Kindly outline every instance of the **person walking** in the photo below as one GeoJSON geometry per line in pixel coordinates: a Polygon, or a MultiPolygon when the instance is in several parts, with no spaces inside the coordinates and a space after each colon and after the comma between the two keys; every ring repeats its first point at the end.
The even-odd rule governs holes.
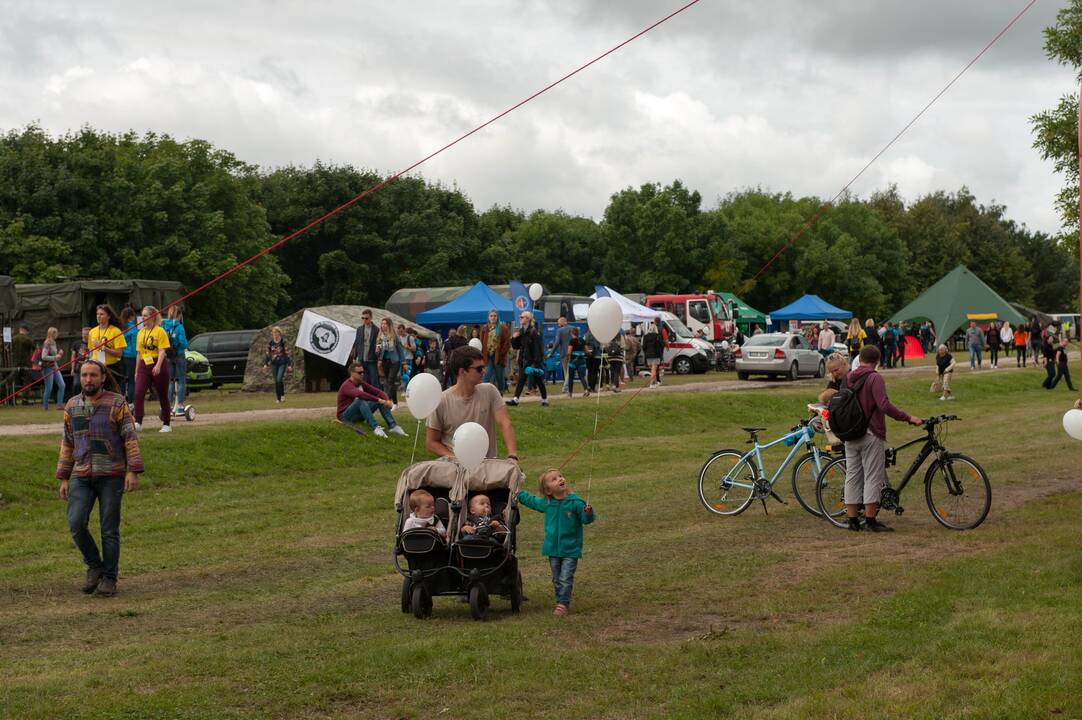
{"type": "Polygon", "coordinates": [[[130,407],[134,407],[135,375],[138,354],[136,349],[137,337],[139,328],[137,323],[135,310],[129,306],[121,310],[119,327],[123,328],[124,343],[121,359],[121,376],[118,381],[120,391],[125,397],[130,407]]]}
{"type": "Polygon", "coordinates": [[[89,347],[88,340],[90,328],[84,327],[81,331],[81,338],[72,345],[70,350],[72,357],[71,385],[72,389],[70,395],[73,396],[81,393],[81,382],[79,372],[82,365],[89,356],[89,347]]]}
{"type": "Polygon", "coordinates": [[[612,392],[617,393],[621,392],[621,384],[625,359],[623,339],[624,332],[620,330],[617,335],[605,348],[605,353],[608,363],[608,377],[612,392]]]}
{"type": "Polygon", "coordinates": [[[467,326],[463,325],[458,328],[453,328],[449,329],[446,343],[444,344],[445,358],[444,365],[447,369],[444,379],[444,388],[449,387],[456,382],[456,378],[450,371],[450,358],[454,350],[468,345],[468,339],[465,335],[466,327],[467,326]]]}
{"type": "Polygon", "coordinates": [[[366,307],[361,314],[362,324],[357,327],[353,350],[354,360],[362,365],[363,369],[364,381],[370,385],[379,386],[378,353],[377,348],[378,330],[372,322],[372,311],[366,307]]]}
{"type": "Polygon", "coordinates": [[[133,420],[125,398],[116,391],[115,382],[103,363],[90,359],[82,365],[80,373],[81,393],[71,398],[64,407],[64,428],[55,477],[60,481],[58,494],[67,504],[67,521],[74,543],[82,555],[87,569],[82,591],[108,597],[115,595],[119,571],[121,502],[123,494],[138,489],[138,475],[144,468],[133,420]],[[89,518],[96,501],[99,506],[101,552],[89,531],[89,518]]]}
{"type": "Polygon", "coordinates": [[[873,318],[868,318],[865,322],[865,326],[864,327],[866,336],[864,340],[864,345],[873,345],[877,347],[881,347],[882,341],[875,322],[873,318]]]}
{"type": "Polygon", "coordinates": [[[590,330],[588,330],[584,337],[584,342],[586,347],[588,383],[590,387],[590,392],[595,393],[601,391],[601,373],[603,358],[603,347],[590,330]]]}
{"type": "Polygon", "coordinates": [[[1042,338],[1041,353],[1042,362],[1046,371],[1046,377],[1042,384],[1045,389],[1051,389],[1053,380],[1056,374],[1056,366],[1057,350],[1051,337],[1046,337],[1042,338]]]}
{"type": "Polygon", "coordinates": [[[64,405],[66,385],[59,363],[65,351],[57,345],[58,328],[50,327],[47,331],[46,339],[42,342],[40,358],[44,383],[42,403],[43,410],[49,410],[49,401],[55,386],[57,395],[56,407],[60,410],[64,405]]]}
{"type": "Polygon", "coordinates": [[[392,412],[397,406],[397,390],[401,380],[402,367],[406,357],[404,349],[390,319],[386,317],[380,321],[380,328],[378,340],[378,348],[379,368],[383,375],[383,390],[392,401],[392,412]]]}
{"type": "Polygon", "coordinates": [[[587,375],[586,348],[584,340],[579,335],[579,328],[571,327],[569,344],[568,383],[566,391],[569,398],[573,397],[575,376],[579,379],[583,387],[584,397],[589,397],[589,389],[587,375]]]}
{"type": "Polygon", "coordinates": [[[498,318],[498,313],[495,309],[491,309],[488,314],[488,322],[481,330],[482,353],[486,361],[486,365],[483,382],[492,384],[503,393],[506,388],[505,369],[507,358],[511,343],[510,334],[504,330],[498,318]]]}
{"type": "Polygon", "coordinates": [[[1039,320],[1034,316],[1029,323],[1028,330],[1030,353],[1036,368],[1041,366],[1039,359],[1042,355],[1043,347],[1043,332],[1039,320]]]}
{"type": "Polygon", "coordinates": [[[570,352],[569,348],[572,328],[568,323],[566,316],[561,315],[557,321],[557,328],[555,341],[557,353],[559,358],[563,376],[563,392],[567,392],[571,387],[571,383],[569,373],[570,352]]]}
{"type": "Polygon", "coordinates": [[[823,356],[824,360],[834,352],[834,345],[836,338],[835,332],[825,319],[821,324],[821,328],[819,332],[818,341],[818,347],[819,353],[823,356]]]}
{"type": "Polygon", "coordinates": [[[1013,342],[1015,350],[1016,360],[1016,367],[1026,367],[1028,342],[1028,333],[1024,324],[1020,324],[1013,330],[1013,342]]]}
{"type": "Polygon", "coordinates": [[[144,415],[145,399],[148,388],[153,385],[160,407],[159,415],[163,423],[160,433],[170,433],[171,410],[168,398],[168,388],[170,379],[167,352],[170,346],[168,336],[159,324],[160,313],[156,307],[148,305],[141,310],[142,325],[137,334],[136,347],[138,355],[136,371],[135,394],[135,429],[141,432],[144,415]]]}
{"type": "Polygon", "coordinates": [[[280,326],[274,326],[271,331],[272,335],[269,342],[264,367],[270,369],[275,385],[276,402],[282,404],[285,400],[284,380],[287,371],[291,371],[291,362],[288,345],[284,339],[280,326]]]}
{"type": "Polygon", "coordinates": [[[982,368],[982,353],[985,343],[985,334],[975,321],[970,321],[965,336],[965,340],[969,355],[970,366],[971,370],[982,368]]]}
{"type": "Polygon", "coordinates": [[[92,328],[88,336],[88,342],[91,352],[91,358],[104,364],[107,370],[112,373],[118,385],[123,379],[124,367],[122,361],[124,350],[128,344],[122,329],[122,322],[110,304],[100,304],[95,309],[95,317],[97,325],[92,328]]]}
{"type": "Polygon", "coordinates": [[[399,342],[403,350],[403,355],[404,359],[402,365],[400,378],[402,383],[407,383],[412,376],[412,368],[416,350],[416,337],[408,331],[405,325],[400,323],[397,327],[397,333],[399,342]]]}
{"type": "Polygon", "coordinates": [[[894,369],[897,355],[897,336],[892,322],[887,322],[882,336],[883,342],[882,358],[884,367],[888,369],[894,369]]]}
{"type": "Polygon", "coordinates": [[[859,512],[863,504],[866,531],[881,532],[894,530],[877,521],[877,515],[882,489],[886,481],[885,451],[886,433],[885,416],[917,426],[923,424],[923,420],[899,409],[890,402],[883,377],[875,370],[881,358],[878,348],[867,346],[859,354],[859,367],[848,375],[845,384],[857,394],[857,399],[867,421],[867,431],[862,438],[845,441],[846,474],[844,492],[849,531],[861,531],[859,512]]]}
{"type": "Polygon", "coordinates": [[[175,413],[184,407],[186,399],[187,367],[186,351],[189,344],[183,320],[183,312],[178,304],[174,304],[167,310],[167,318],[162,321],[162,327],[169,338],[170,347],[166,354],[169,361],[170,376],[172,380],[169,385],[169,402],[175,413]]]}
{"type": "Polygon", "coordinates": [[[1007,320],[1004,320],[999,328],[1000,340],[1004,355],[1009,358],[1013,344],[1013,330],[1007,320]]]}
{"type": "Polygon", "coordinates": [[[1065,334],[1059,343],[1055,346],[1054,355],[1055,376],[1047,387],[1049,389],[1054,389],[1061,378],[1065,380],[1067,388],[1073,392],[1077,389],[1073,386],[1069,370],[1068,351],[1068,339],[1065,334]]]}
{"type": "Polygon", "coordinates": [[[1000,348],[1002,343],[1000,329],[993,324],[989,329],[986,336],[990,360],[990,367],[994,369],[998,368],[998,360],[1000,348]]]}
{"type": "Polygon", "coordinates": [[[851,357],[856,357],[863,346],[867,336],[866,332],[862,329],[859,319],[854,316],[851,321],[848,327],[845,342],[848,350],[851,357]]]}
{"type": "Polygon", "coordinates": [[[648,322],[642,338],[642,347],[645,361],[650,370],[650,377],[649,388],[655,388],[661,385],[662,378],[660,365],[663,357],[664,349],[663,339],[658,329],[657,322],[653,320],[648,322]]]}
{"type": "Polygon", "coordinates": [[[541,406],[548,406],[547,389],[544,381],[545,371],[545,354],[541,334],[534,321],[532,312],[524,311],[520,317],[520,329],[514,333],[511,339],[511,346],[519,350],[518,366],[519,376],[514,397],[506,402],[509,406],[517,406],[524,387],[527,383],[529,377],[533,376],[537,378],[542,399],[541,406]]]}
{"type": "Polygon", "coordinates": [[[906,339],[908,331],[908,327],[906,321],[902,321],[895,327],[896,343],[896,366],[905,367],[905,351],[906,339]]]}

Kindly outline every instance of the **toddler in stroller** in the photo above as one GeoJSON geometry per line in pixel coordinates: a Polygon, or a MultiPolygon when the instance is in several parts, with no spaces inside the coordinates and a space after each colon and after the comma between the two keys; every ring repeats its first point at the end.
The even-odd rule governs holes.
{"type": "Polygon", "coordinates": [[[411,512],[403,526],[403,532],[415,529],[426,529],[434,531],[444,540],[448,540],[448,534],[445,526],[441,519],[436,516],[435,499],[431,493],[423,489],[417,489],[410,494],[408,502],[411,512]]]}
{"type": "MultiPolygon", "coordinates": [[[[508,597],[513,613],[519,612],[522,600],[522,583],[515,554],[518,511],[516,495],[523,475],[517,464],[506,460],[487,458],[476,472],[468,473],[455,461],[439,460],[416,463],[405,470],[399,480],[396,496],[398,519],[394,560],[396,568],[403,575],[402,610],[422,619],[431,615],[433,596],[464,596],[468,598],[472,617],[479,620],[487,615],[490,593],[508,597]],[[447,542],[429,527],[408,528],[404,510],[419,491],[433,495],[434,515],[448,529],[447,542]]],[[[421,493],[418,503],[425,502],[421,493]]]]}

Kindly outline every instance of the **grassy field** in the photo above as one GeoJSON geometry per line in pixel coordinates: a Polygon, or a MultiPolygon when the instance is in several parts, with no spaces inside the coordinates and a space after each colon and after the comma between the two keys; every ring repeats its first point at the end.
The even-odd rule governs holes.
{"type": "MultiPolygon", "coordinates": [[[[525,514],[519,551],[529,600],[518,617],[497,597],[487,623],[472,622],[466,605],[437,597],[432,620],[420,622],[398,610],[400,579],[391,566],[394,482],[410,457],[413,440],[361,438],[326,421],[192,427],[168,437],[149,433],[142,443],[148,466],[141,490],[125,497],[120,595],[110,600],[84,596],[76,590],[83,573],[52,478],[57,438],[0,438],[0,678],[0,716],[15,718],[415,718],[435,717],[694,718],[993,718],[1082,717],[1082,556],[1078,554],[1079,448],[1063,432],[1059,420],[1073,394],[1042,391],[1037,372],[958,376],[956,403],[936,402],[924,378],[889,379],[894,402],[920,416],[949,410],[964,417],[948,434],[947,447],[975,456],[989,470],[994,490],[992,514],[983,526],[966,534],[944,530],[929,517],[919,485],[905,491],[906,515],[886,520],[898,530],[887,536],[835,531],[791,503],[730,518],[712,517],[698,505],[693,478],[711,449],[744,446],[739,424],[760,424],[779,434],[803,416],[809,390],[783,385],[749,393],[641,394],[600,440],[565,468],[571,483],[598,508],[576,581],[572,616],[554,619],[546,561],[540,557],[541,517],[525,514]]],[[[567,457],[594,424],[592,402],[545,409],[533,404],[512,410],[529,478],[567,457]]],[[[888,432],[895,443],[913,436],[914,431],[892,422],[888,432]]],[[[602,400],[602,418],[618,409],[627,396],[602,400]]]]}

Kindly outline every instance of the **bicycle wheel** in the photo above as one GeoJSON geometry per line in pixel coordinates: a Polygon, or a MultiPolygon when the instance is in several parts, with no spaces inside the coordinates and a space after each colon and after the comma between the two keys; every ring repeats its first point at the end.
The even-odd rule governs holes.
{"type": "Polygon", "coordinates": [[[756,467],[743,457],[745,453],[732,449],[716,451],[704,464],[699,474],[698,489],[700,500],[707,509],[716,514],[723,515],[736,515],[746,509],[752,500],[756,480],[758,475],[756,467]]]}
{"type": "Polygon", "coordinates": [[[821,515],[815,496],[816,482],[821,470],[833,459],[832,455],[825,453],[820,453],[818,463],[813,453],[809,452],[798,459],[794,466],[792,474],[792,487],[794,495],[803,509],[815,516],[821,515]]]}
{"type": "Polygon", "coordinates": [[[937,459],[928,469],[925,479],[925,493],[928,506],[934,518],[946,528],[959,530],[975,528],[983,522],[989,512],[991,500],[991,489],[989,479],[981,466],[972,459],[962,454],[949,453],[945,463],[937,459]]]}
{"type": "Polygon", "coordinates": [[[842,528],[847,528],[846,509],[844,498],[844,492],[846,468],[846,459],[842,456],[832,460],[824,466],[818,477],[815,487],[816,504],[820,515],[837,527],[842,528]]]}

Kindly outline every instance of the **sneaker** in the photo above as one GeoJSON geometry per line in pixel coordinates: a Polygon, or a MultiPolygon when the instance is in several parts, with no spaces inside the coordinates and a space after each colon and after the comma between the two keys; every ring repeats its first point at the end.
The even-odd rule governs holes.
{"type": "Polygon", "coordinates": [[[116,595],[117,585],[116,578],[103,577],[100,584],[97,589],[97,595],[104,597],[111,597],[116,595]]]}
{"type": "Polygon", "coordinates": [[[847,519],[847,529],[850,531],[861,531],[861,525],[859,517],[852,517],[847,519]]]}
{"type": "Polygon", "coordinates": [[[383,438],[388,438],[387,432],[380,426],[378,426],[373,429],[373,433],[378,437],[383,438]]]}
{"type": "Polygon", "coordinates": [[[940,396],[939,399],[941,401],[947,400],[945,396],[940,396]]]}
{"type": "Polygon", "coordinates": [[[519,401],[517,397],[505,401],[507,402],[504,403],[508,406],[517,406],[519,405],[519,401]]]}
{"type": "Polygon", "coordinates": [[[392,434],[401,436],[405,437],[409,437],[405,430],[400,426],[396,425],[388,431],[392,434]]]}
{"type": "Polygon", "coordinates": [[[399,405],[396,403],[395,403],[392,405],[391,412],[394,412],[398,410],[399,405]]]}
{"type": "Polygon", "coordinates": [[[544,399],[541,401],[541,405],[544,407],[550,406],[549,405],[549,401],[548,399],[544,399]]]}
{"type": "Polygon", "coordinates": [[[80,588],[83,593],[90,594],[97,590],[102,580],[103,572],[101,569],[87,569],[85,584],[80,588]]]}
{"type": "Polygon", "coordinates": [[[161,433],[170,433],[171,431],[171,426],[169,425],[163,425],[159,431],[161,433]]]}
{"type": "Polygon", "coordinates": [[[954,395],[947,397],[948,402],[949,401],[952,401],[956,399],[954,395]]]}
{"type": "Polygon", "coordinates": [[[137,421],[134,425],[136,432],[141,432],[142,428],[142,424],[138,422],[137,421]]]}
{"type": "Polygon", "coordinates": [[[875,518],[866,518],[865,523],[865,530],[871,532],[893,532],[894,529],[881,523],[875,518]]]}

